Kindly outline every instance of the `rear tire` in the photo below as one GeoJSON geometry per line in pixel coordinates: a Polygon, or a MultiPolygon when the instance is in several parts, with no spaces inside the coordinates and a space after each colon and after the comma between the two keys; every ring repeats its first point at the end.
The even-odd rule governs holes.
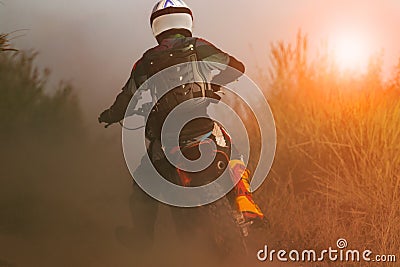
{"type": "Polygon", "coordinates": [[[177,229],[177,233],[183,245],[200,250],[202,254],[211,256],[219,261],[224,262],[231,259],[237,261],[246,257],[246,247],[244,238],[238,225],[235,221],[232,208],[227,197],[224,197],[217,201],[207,205],[194,208],[172,208],[172,213],[177,229]]]}
{"type": "Polygon", "coordinates": [[[241,230],[235,220],[233,211],[230,203],[227,197],[223,197],[223,198],[215,202],[203,207],[205,215],[208,218],[212,233],[211,233],[218,252],[224,256],[238,255],[244,257],[246,254],[247,249],[244,237],[241,232],[241,230]]]}

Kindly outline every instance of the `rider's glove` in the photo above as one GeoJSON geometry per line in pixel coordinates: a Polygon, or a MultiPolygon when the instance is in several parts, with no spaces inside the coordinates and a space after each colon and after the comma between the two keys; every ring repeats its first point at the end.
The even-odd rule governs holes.
{"type": "Polygon", "coordinates": [[[98,119],[99,123],[104,123],[102,122],[109,124],[115,123],[120,121],[121,120],[114,117],[111,109],[106,109],[108,110],[103,111],[100,115],[98,119]]]}

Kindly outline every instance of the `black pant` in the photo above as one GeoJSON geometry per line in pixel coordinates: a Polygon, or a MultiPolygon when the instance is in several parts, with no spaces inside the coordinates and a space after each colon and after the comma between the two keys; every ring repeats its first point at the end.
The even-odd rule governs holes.
{"type": "MultiPolygon", "coordinates": [[[[144,245],[151,245],[154,240],[154,230],[159,206],[159,202],[148,195],[134,182],[133,191],[130,200],[130,208],[132,216],[135,235],[139,236],[138,242],[142,242],[142,246],[144,249],[144,245]]],[[[147,156],[144,156],[141,163],[134,173],[134,175],[140,176],[149,173],[147,168],[153,168],[153,165],[163,177],[171,182],[179,184],[180,183],[176,168],[169,163],[164,154],[159,141],[155,141],[150,144],[148,153],[151,160],[151,164],[148,160],[147,156]]],[[[198,221],[196,208],[186,209],[188,208],[171,207],[171,211],[177,230],[178,235],[185,238],[185,232],[191,229],[190,224],[196,223],[198,221]]],[[[224,152],[229,158],[231,154],[233,159],[240,159],[240,155],[235,147],[231,143],[230,139],[226,135],[226,147],[221,147],[216,144],[218,149],[224,152]]],[[[234,197],[231,191],[228,195],[228,199],[233,202],[234,197]]],[[[216,141],[213,135],[209,138],[216,143],[216,141]]],[[[152,177],[144,177],[147,179],[152,179],[152,177]]],[[[203,176],[199,174],[200,178],[203,176]]],[[[205,176],[209,177],[209,175],[203,175],[205,176]]]]}

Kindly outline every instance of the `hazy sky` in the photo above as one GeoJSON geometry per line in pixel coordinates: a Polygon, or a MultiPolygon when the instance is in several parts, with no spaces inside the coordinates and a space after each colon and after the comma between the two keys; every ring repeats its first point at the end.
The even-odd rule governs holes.
{"type": "MultiPolygon", "coordinates": [[[[98,107],[110,104],[112,99],[128,78],[132,65],[146,49],[156,44],[149,27],[149,14],[156,1],[120,0],[71,0],[67,1],[55,0],[1,0],[0,11],[0,32],[8,32],[20,29],[28,29],[23,36],[13,40],[15,47],[38,50],[40,54],[37,61],[39,65],[49,67],[52,71],[54,79],[62,79],[73,82],[82,94],[84,101],[88,101],[94,93],[101,96],[98,107]]],[[[195,19],[195,34],[211,41],[224,50],[231,53],[246,63],[250,76],[254,74],[254,66],[266,67],[270,42],[280,40],[293,40],[299,27],[308,34],[311,44],[318,45],[322,39],[334,39],[341,35],[359,33],[365,36],[366,46],[371,52],[384,48],[386,52],[386,64],[394,64],[400,53],[400,0],[394,0],[269,0],[237,1],[187,0],[193,11],[195,19]]]]}

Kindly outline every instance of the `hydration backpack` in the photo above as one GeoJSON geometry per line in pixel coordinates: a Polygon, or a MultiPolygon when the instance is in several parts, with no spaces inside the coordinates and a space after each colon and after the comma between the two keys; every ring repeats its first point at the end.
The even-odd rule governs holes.
{"type": "MultiPolygon", "coordinates": [[[[220,98],[212,89],[209,81],[207,81],[199,63],[195,47],[196,38],[184,38],[181,44],[169,47],[165,45],[161,45],[155,49],[151,50],[144,55],[144,62],[146,66],[148,78],[160,73],[163,75],[158,75],[154,82],[154,84],[150,86],[153,98],[157,98],[157,102],[153,108],[148,119],[146,129],[147,137],[158,138],[160,134],[162,124],[170,112],[178,105],[190,99],[196,99],[197,104],[191,107],[191,111],[197,111],[206,115],[206,108],[209,104],[211,99],[219,102],[220,98]],[[183,84],[173,88],[168,84],[183,84]]],[[[150,78],[150,81],[154,79],[150,78]]]]}

